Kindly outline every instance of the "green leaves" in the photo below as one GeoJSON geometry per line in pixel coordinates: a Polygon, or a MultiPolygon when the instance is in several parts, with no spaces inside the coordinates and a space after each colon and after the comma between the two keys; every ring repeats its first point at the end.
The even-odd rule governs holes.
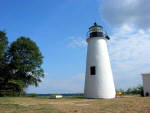
{"type": "MultiPolygon", "coordinates": [[[[6,56],[6,52],[8,48],[8,40],[6,36],[6,33],[2,31],[0,31],[0,69],[1,67],[2,69],[5,64],[7,59],[6,56]]],[[[1,74],[0,73],[0,75],[1,75],[1,74]]]]}
{"type": "Polygon", "coordinates": [[[6,36],[6,33],[2,31],[0,31],[0,55],[2,55],[6,49],[8,45],[8,40],[6,36]]]}
{"type": "Polygon", "coordinates": [[[142,97],[143,95],[143,86],[140,85],[134,88],[129,88],[125,91],[121,89],[118,91],[123,93],[121,94],[126,94],[131,95],[129,94],[133,95],[140,94],[142,97]]]}
{"type": "Polygon", "coordinates": [[[34,42],[28,38],[24,37],[20,37],[10,45],[10,48],[8,53],[9,55],[10,61],[10,65],[12,70],[17,70],[17,72],[15,74],[15,79],[22,79],[24,81],[26,88],[29,85],[33,85],[37,86],[40,81],[40,77],[42,77],[44,76],[43,69],[41,67],[43,57],[38,47],[35,42],[34,42]]]}
{"type": "MultiPolygon", "coordinates": [[[[30,85],[38,86],[38,83],[41,82],[41,78],[44,77],[44,72],[41,66],[43,62],[43,57],[36,43],[29,38],[25,37],[21,37],[19,38],[15,41],[11,43],[9,49],[8,47],[8,43],[7,38],[5,33],[0,31],[0,54],[0,62],[4,62],[6,63],[3,63],[5,68],[4,69],[0,68],[0,90],[7,90],[11,88],[18,92],[22,92],[24,88],[28,87],[30,85]],[[2,59],[1,57],[2,55],[3,57],[2,59]]],[[[0,67],[1,67],[1,63],[0,63],[0,67]]]]}

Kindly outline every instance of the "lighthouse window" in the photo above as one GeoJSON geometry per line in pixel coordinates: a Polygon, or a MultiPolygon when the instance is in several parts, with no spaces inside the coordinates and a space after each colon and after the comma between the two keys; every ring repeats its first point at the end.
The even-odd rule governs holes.
{"type": "Polygon", "coordinates": [[[93,67],[90,67],[90,75],[96,75],[96,70],[95,66],[91,66],[93,67]]]}

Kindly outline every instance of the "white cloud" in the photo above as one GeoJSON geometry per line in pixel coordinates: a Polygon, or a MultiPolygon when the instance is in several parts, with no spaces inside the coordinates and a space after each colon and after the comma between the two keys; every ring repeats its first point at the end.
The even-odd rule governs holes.
{"type": "Polygon", "coordinates": [[[77,47],[81,47],[82,48],[86,46],[87,45],[86,40],[85,40],[81,37],[76,37],[73,36],[68,38],[69,39],[69,43],[68,46],[73,48],[77,47]]]}
{"type": "Polygon", "coordinates": [[[100,5],[100,12],[101,16],[106,23],[112,27],[118,27],[123,25],[121,24],[134,24],[137,28],[148,29],[150,26],[150,21],[149,23],[150,17],[150,12],[149,14],[150,8],[150,1],[148,0],[103,0],[103,1],[100,5]]]}
{"type": "Polygon", "coordinates": [[[150,46],[150,30],[148,30],[136,29],[135,27],[127,25],[123,25],[123,26],[117,29],[114,29],[113,34],[111,37],[110,43],[108,40],[108,43],[109,51],[112,67],[116,81],[121,81],[123,82],[119,82],[119,87],[123,87],[125,88],[138,85],[139,84],[140,84],[141,77],[140,75],[141,73],[150,72],[150,54],[149,50],[150,46]],[[137,81],[139,82],[134,82],[137,81]]]}
{"type": "Polygon", "coordinates": [[[109,51],[112,67],[114,73],[115,81],[117,88],[123,88],[132,87],[142,83],[141,78],[142,80],[141,73],[145,73],[150,72],[150,54],[149,50],[150,46],[150,13],[149,14],[150,6],[150,1],[148,0],[103,0],[103,1],[100,5],[100,14],[103,20],[111,29],[111,39],[108,43],[109,51]]]}

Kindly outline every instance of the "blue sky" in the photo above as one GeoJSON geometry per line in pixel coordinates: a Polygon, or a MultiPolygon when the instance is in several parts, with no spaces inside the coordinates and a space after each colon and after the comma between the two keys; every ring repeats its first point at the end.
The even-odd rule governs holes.
{"type": "Polygon", "coordinates": [[[108,42],[108,46],[109,50],[112,67],[116,88],[124,88],[133,87],[138,85],[142,83],[140,74],[142,73],[149,72],[150,68],[149,64],[150,55],[146,49],[149,48],[150,43],[149,39],[150,33],[148,22],[146,21],[150,19],[149,14],[145,14],[145,11],[148,11],[149,6],[145,6],[145,9],[141,10],[141,4],[148,1],[144,0],[131,0],[132,2],[125,0],[123,5],[121,0],[63,0],[0,0],[1,5],[0,10],[0,30],[5,30],[10,42],[15,41],[18,37],[23,36],[29,37],[36,42],[40,49],[44,57],[44,62],[42,66],[45,72],[45,77],[42,83],[40,83],[38,88],[33,87],[29,87],[27,90],[28,93],[36,92],[34,93],[74,93],[83,92],[86,57],[86,34],[89,28],[95,21],[99,24],[103,26],[105,30],[107,30],[111,37],[111,41],[108,42]],[[137,47],[142,48],[137,50],[137,47]],[[132,7],[129,6],[132,4],[132,7]],[[141,56],[140,54],[144,54],[141,56]]]}

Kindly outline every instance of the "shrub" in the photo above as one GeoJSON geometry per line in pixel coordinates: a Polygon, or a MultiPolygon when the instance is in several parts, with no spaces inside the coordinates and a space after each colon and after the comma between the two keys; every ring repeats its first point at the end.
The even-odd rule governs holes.
{"type": "Polygon", "coordinates": [[[38,95],[34,93],[30,94],[29,93],[28,97],[37,97],[38,95]]]}

